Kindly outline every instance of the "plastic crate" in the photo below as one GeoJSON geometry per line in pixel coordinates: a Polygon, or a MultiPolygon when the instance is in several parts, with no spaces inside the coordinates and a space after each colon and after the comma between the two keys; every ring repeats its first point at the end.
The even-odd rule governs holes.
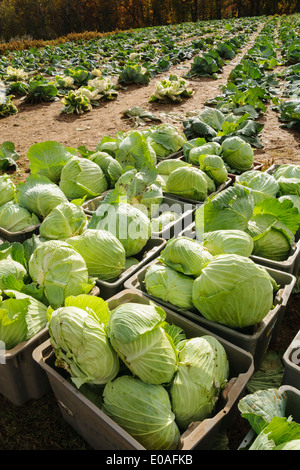
{"type": "MultiPolygon", "coordinates": [[[[167,239],[171,238],[175,235],[181,231],[191,223],[193,219],[193,214],[196,209],[196,204],[186,203],[175,198],[163,196],[162,201],[158,208],[157,213],[154,218],[166,211],[172,211],[176,213],[179,217],[176,221],[170,223],[163,229],[159,231],[153,231],[151,236],[155,237],[167,239]]],[[[85,212],[88,216],[92,216],[96,210],[99,206],[99,203],[104,199],[104,194],[98,197],[90,200],[83,204],[83,208],[85,212]]]]}
{"type": "MultiPolygon", "coordinates": [[[[283,376],[282,381],[282,385],[288,385],[294,387],[300,391],[300,329],[285,352],[283,356],[283,363],[285,367],[283,376]]],[[[300,402],[299,404],[299,410],[300,408],[300,402]]]]}
{"type": "Polygon", "coordinates": [[[165,157],[157,156],[157,162],[163,161],[169,159],[177,159],[183,156],[183,149],[181,149],[177,151],[170,154],[165,157]]]}
{"type": "Polygon", "coordinates": [[[21,231],[13,232],[4,229],[4,228],[0,227],[0,236],[3,240],[4,241],[11,242],[9,243],[16,242],[23,243],[26,239],[30,238],[35,234],[39,234],[39,229],[41,224],[38,224],[31,226],[21,231]]]}
{"type": "MultiPolygon", "coordinates": [[[[48,327],[46,327],[30,339],[21,343],[12,349],[5,351],[0,346],[0,393],[15,405],[20,406],[32,399],[38,399],[51,390],[47,375],[36,363],[33,359],[32,354],[35,348],[49,338],[48,327]]],[[[93,295],[99,295],[99,290],[96,286],[92,291],[93,295]]]]}
{"type": "Polygon", "coordinates": [[[131,276],[154,258],[158,257],[161,251],[165,246],[166,240],[156,237],[151,237],[147,243],[144,247],[138,254],[134,256],[139,262],[138,264],[134,265],[122,272],[118,279],[111,282],[107,281],[103,281],[99,279],[96,280],[96,284],[100,290],[100,296],[105,300],[111,297],[121,291],[124,287],[124,282],[131,276]]]}
{"type": "Polygon", "coordinates": [[[185,310],[175,306],[168,302],[150,295],[147,293],[144,282],[146,271],[150,266],[159,262],[158,260],[154,260],[137,272],[126,281],[124,285],[125,289],[133,289],[143,294],[149,298],[165,307],[172,309],[183,316],[193,321],[252,354],[254,359],[255,370],[259,369],[274,332],[274,328],[277,322],[281,322],[288,300],[292,292],[296,279],[293,275],[279,271],[270,268],[266,268],[269,273],[281,287],[276,294],[274,301],[274,308],[270,310],[263,320],[259,323],[241,330],[236,329],[208,320],[199,313],[196,308],[193,310],[185,310]]]}
{"type": "MultiPolygon", "coordinates": [[[[53,391],[56,397],[61,412],[65,420],[96,450],[146,450],[141,445],[89,400],[67,380],[66,372],[54,366],[55,356],[49,339],[43,344],[37,347],[33,354],[35,360],[47,374],[53,391]]],[[[229,360],[230,372],[229,381],[217,403],[215,413],[212,417],[199,422],[192,423],[182,435],[180,445],[180,450],[203,449],[210,449],[220,429],[230,425],[233,421],[237,412],[237,404],[244,392],[246,385],[254,371],[252,356],[238,347],[213,334],[225,348],[229,360]]],[[[166,309],[166,320],[179,326],[186,332],[187,337],[196,337],[211,333],[204,328],[177,314],[173,310],[166,309]]],[[[109,308],[112,309],[125,302],[135,302],[143,304],[149,304],[148,298],[132,290],[125,290],[108,300],[109,308]]]]}
{"type": "MultiPolygon", "coordinates": [[[[300,391],[295,388],[287,385],[283,385],[277,390],[281,393],[285,393],[287,402],[286,405],[286,417],[292,416],[294,421],[300,424],[300,391]]],[[[257,435],[252,428],[247,434],[239,446],[237,450],[247,450],[251,445],[257,436],[257,435]]]]}

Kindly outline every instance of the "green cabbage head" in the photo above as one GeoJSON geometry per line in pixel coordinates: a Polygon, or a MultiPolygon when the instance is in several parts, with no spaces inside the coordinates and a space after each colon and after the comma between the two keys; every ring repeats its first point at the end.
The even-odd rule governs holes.
{"type": "Polygon", "coordinates": [[[128,302],[117,307],[111,312],[108,324],[108,335],[112,345],[123,361],[134,375],[138,377],[146,383],[161,384],[170,382],[177,368],[177,355],[175,347],[172,340],[164,330],[163,325],[166,315],[163,309],[154,305],[145,305],[132,302],[128,302]]]}
{"type": "Polygon", "coordinates": [[[0,226],[4,229],[13,233],[32,227],[35,225],[41,224],[37,216],[29,211],[25,208],[20,206],[19,204],[13,201],[9,201],[2,206],[0,206],[0,226]]]}
{"type": "Polygon", "coordinates": [[[82,234],[68,239],[67,243],[77,251],[81,255],[85,262],[90,276],[95,277],[103,281],[115,281],[125,268],[126,256],[125,250],[122,244],[113,234],[106,230],[90,229],[86,229],[82,234]]]}
{"type": "Polygon", "coordinates": [[[66,202],[58,205],[50,212],[42,222],[39,230],[41,237],[48,239],[58,239],[62,240],[81,234],[87,226],[87,216],[82,208],[70,202],[66,202]]]}
{"type": "Polygon", "coordinates": [[[65,298],[71,295],[77,295],[90,292],[96,281],[89,278],[88,270],[85,261],[81,255],[67,243],[59,240],[50,240],[42,243],[35,249],[29,260],[28,267],[29,273],[33,281],[39,286],[43,288],[46,297],[49,303],[54,308],[60,308],[64,303],[65,298]]]}
{"type": "Polygon", "coordinates": [[[179,237],[168,240],[165,247],[160,254],[160,259],[163,263],[179,272],[192,277],[198,277],[205,265],[212,260],[213,256],[209,252],[201,243],[196,240],[182,236],[177,236],[179,237]]]}
{"type": "Polygon", "coordinates": [[[180,428],[185,429],[193,422],[198,421],[202,421],[211,416],[220,392],[222,388],[227,382],[229,375],[229,362],[223,345],[215,338],[208,335],[188,339],[179,354],[179,365],[170,389],[172,408],[175,414],[175,418],[176,422],[180,428]]]}
{"type": "Polygon", "coordinates": [[[47,325],[47,307],[41,302],[30,296],[14,290],[4,290],[3,293],[4,300],[0,304],[0,340],[4,342],[7,350],[14,348],[22,342],[29,340],[41,331],[47,325]]]}
{"type": "Polygon", "coordinates": [[[253,240],[249,234],[242,230],[229,230],[217,230],[212,232],[208,232],[204,233],[203,246],[214,256],[221,254],[235,254],[248,257],[252,254],[254,244],[253,240]]]}
{"type": "Polygon", "coordinates": [[[51,312],[49,324],[50,342],[54,349],[56,360],[55,362],[57,366],[66,369],[70,375],[73,382],[79,389],[83,383],[98,384],[105,384],[109,381],[115,378],[119,371],[119,360],[117,355],[111,346],[107,336],[105,324],[101,322],[92,309],[88,307],[84,308],[73,306],[63,306],[51,312]]]}
{"type": "Polygon", "coordinates": [[[180,433],[175,421],[174,413],[172,412],[170,400],[167,390],[161,385],[157,385],[145,383],[137,378],[126,375],[123,375],[110,382],[105,386],[103,394],[103,402],[102,411],[105,413],[141,444],[146,450],[174,450],[178,448],[180,437],[180,433]]]}
{"type": "Polygon", "coordinates": [[[113,234],[122,244],[126,252],[127,257],[133,256],[139,253],[144,248],[150,237],[151,233],[151,224],[150,220],[146,214],[138,208],[126,203],[119,203],[115,204],[106,204],[100,205],[87,226],[91,229],[106,230],[113,234]]]}
{"type": "Polygon", "coordinates": [[[0,207],[9,201],[10,201],[14,200],[16,191],[16,188],[13,182],[7,174],[5,174],[0,176],[0,207]]]}
{"type": "Polygon", "coordinates": [[[237,136],[233,136],[225,139],[222,144],[222,153],[221,155],[225,163],[233,170],[243,171],[247,171],[251,169],[253,165],[254,161],[254,153],[252,148],[250,144],[246,142],[241,138],[237,136]]]}
{"type": "Polygon", "coordinates": [[[97,164],[90,160],[85,158],[74,157],[68,161],[62,169],[60,179],[59,186],[68,199],[73,199],[85,197],[89,198],[98,196],[109,188],[105,174],[97,164]]]}
{"type": "Polygon", "coordinates": [[[8,259],[4,259],[0,260],[0,289],[1,289],[5,288],[5,284],[4,281],[7,276],[12,276],[17,280],[22,280],[26,276],[27,272],[25,268],[22,264],[17,261],[14,260],[9,257],[8,259]]]}
{"type": "Polygon", "coordinates": [[[200,313],[206,318],[214,322],[219,323],[234,328],[241,328],[257,324],[263,319],[272,308],[273,302],[273,295],[274,281],[266,270],[266,269],[256,264],[249,258],[243,256],[231,254],[217,255],[213,260],[204,267],[199,277],[194,281],[193,292],[193,303],[200,313]]]}
{"type": "Polygon", "coordinates": [[[166,192],[175,194],[182,197],[187,198],[194,199],[198,201],[203,201],[206,199],[207,195],[215,191],[215,184],[211,178],[199,168],[193,167],[181,167],[171,172],[166,182],[166,192]]]}
{"type": "Polygon", "coordinates": [[[170,303],[182,309],[189,309],[194,308],[192,300],[192,295],[194,279],[179,272],[167,266],[159,264],[153,264],[146,271],[144,282],[148,294],[170,303]]]}

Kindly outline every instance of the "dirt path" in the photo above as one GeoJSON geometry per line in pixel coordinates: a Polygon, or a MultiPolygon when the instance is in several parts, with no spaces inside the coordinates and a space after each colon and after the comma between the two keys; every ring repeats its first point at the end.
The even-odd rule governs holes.
{"type": "MultiPolygon", "coordinates": [[[[218,75],[218,79],[204,78],[187,81],[194,92],[193,96],[177,104],[149,103],[149,99],[155,88],[155,82],[163,77],[173,73],[179,75],[185,75],[190,68],[191,60],[172,67],[168,72],[152,79],[148,85],[131,85],[124,89],[120,89],[118,98],[113,101],[101,103],[99,107],[93,107],[92,111],[79,116],[60,113],[63,104],[59,101],[34,105],[26,104],[19,100],[14,101],[18,108],[18,114],[0,120],[0,142],[8,140],[14,142],[17,151],[21,156],[18,162],[19,168],[14,176],[14,180],[23,180],[28,170],[27,151],[32,144],[48,140],[55,140],[66,146],[77,147],[85,144],[89,150],[94,150],[105,134],[114,137],[118,131],[126,131],[132,129],[130,122],[122,118],[122,113],[127,109],[138,106],[153,112],[165,122],[169,122],[181,129],[181,123],[173,118],[172,113],[184,114],[202,110],[206,100],[220,94],[220,86],[226,83],[230,72],[239,62],[247,50],[251,48],[262,26],[252,35],[246,45],[234,59],[223,67],[223,72],[218,75]]],[[[262,133],[264,148],[256,151],[256,160],[264,162],[291,162],[300,163],[300,150],[299,135],[280,128],[276,113],[269,108],[263,119],[265,126],[262,133]]]]}

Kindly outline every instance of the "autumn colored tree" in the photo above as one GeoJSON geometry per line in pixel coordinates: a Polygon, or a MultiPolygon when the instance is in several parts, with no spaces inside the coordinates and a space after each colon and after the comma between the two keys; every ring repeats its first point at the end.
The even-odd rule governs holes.
{"type": "Polygon", "coordinates": [[[104,32],[154,26],[223,18],[283,14],[291,14],[300,11],[300,0],[213,0],[209,1],[205,0],[71,0],[0,0],[0,41],[8,41],[13,38],[19,38],[29,36],[35,39],[52,39],[74,33],[79,33],[87,31],[104,32]]]}

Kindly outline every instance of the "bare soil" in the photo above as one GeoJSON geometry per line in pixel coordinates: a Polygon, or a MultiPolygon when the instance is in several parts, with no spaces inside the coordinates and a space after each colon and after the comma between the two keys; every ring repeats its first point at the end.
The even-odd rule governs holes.
{"type": "MultiPolygon", "coordinates": [[[[32,144],[49,140],[55,140],[66,146],[76,147],[84,145],[90,150],[94,150],[105,134],[114,137],[118,131],[126,131],[132,129],[131,123],[122,117],[124,111],[135,106],[139,106],[152,112],[166,122],[172,123],[180,128],[182,124],[182,116],[203,110],[205,101],[221,93],[220,86],[226,83],[230,72],[243,56],[247,49],[251,47],[257,34],[256,32],[250,39],[247,44],[231,62],[225,65],[217,80],[209,78],[187,81],[194,92],[193,96],[177,104],[149,103],[149,99],[155,88],[155,81],[172,73],[183,75],[189,71],[191,61],[187,61],[171,68],[168,72],[151,80],[148,85],[131,85],[124,89],[120,89],[117,100],[102,103],[83,115],[67,115],[60,112],[62,105],[60,101],[35,105],[29,105],[17,99],[15,99],[19,114],[0,120],[0,143],[8,140],[14,142],[16,150],[21,156],[18,162],[19,169],[13,176],[16,181],[23,181],[29,172],[26,154],[32,144]]],[[[16,407],[0,395],[0,449],[5,450],[89,449],[88,445],[63,420],[54,397],[51,393],[41,399],[28,403],[21,407],[16,407]]],[[[300,134],[280,128],[277,114],[269,107],[264,116],[259,119],[265,124],[261,134],[264,149],[255,149],[255,160],[264,163],[264,169],[274,163],[293,163],[300,164],[300,134]]],[[[279,351],[286,349],[300,327],[299,304],[299,294],[291,296],[279,336],[270,347],[279,351]]],[[[236,450],[249,428],[248,423],[237,415],[236,421],[228,433],[230,450],[236,450]]]]}

